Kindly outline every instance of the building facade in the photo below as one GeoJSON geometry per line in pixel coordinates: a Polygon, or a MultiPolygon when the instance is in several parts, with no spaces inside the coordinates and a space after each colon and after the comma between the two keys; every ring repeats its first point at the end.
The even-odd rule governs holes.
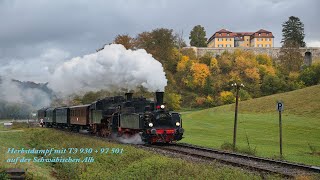
{"type": "Polygon", "coordinates": [[[272,33],[272,32],[261,29],[259,31],[255,32],[232,32],[225,29],[221,29],[213,34],[209,39],[207,43],[207,47],[214,48],[218,48],[239,47],[256,47],[267,48],[274,47],[273,42],[274,44],[274,37],[272,33]]]}

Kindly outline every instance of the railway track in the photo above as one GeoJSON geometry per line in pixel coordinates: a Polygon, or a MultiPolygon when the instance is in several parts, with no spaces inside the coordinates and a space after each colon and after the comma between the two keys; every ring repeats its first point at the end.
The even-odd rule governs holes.
{"type": "Polygon", "coordinates": [[[314,166],[310,166],[283,161],[276,160],[258,157],[247,155],[230,152],[222,151],[193,145],[182,143],[173,144],[164,146],[154,146],[157,148],[168,151],[176,153],[194,157],[207,160],[212,160],[220,162],[224,164],[241,167],[252,170],[260,172],[265,172],[270,173],[279,174],[285,177],[289,177],[291,178],[302,175],[314,175],[320,172],[320,167],[314,166]]]}
{"type": "MultiPolygon", "coordinates": [[[[264,172],[268,173],[279,174],[285,177],[293,178],[302,175],[313,175],[318,174],[317,178],[320,177],[320,167],[294,163],[290,162],[258,157],[242,154],[224,151],[183,143],[174,143],[176,144],[164,145],[136,145],[130,144],[136,147],[152,151],[158,149],[173,153],[180,154],[185,156],[194,157],[199,159],[203,159],[209,161],[217,161],[224,164],[235,166],[259,172],[264,172]]],[[[65,132],[76,134],[102,140],[109,142],[116,143],[125,144],[110,138],[105,138],[89,134],[77,133],[76,132],[61,130],[65,132]]]]}

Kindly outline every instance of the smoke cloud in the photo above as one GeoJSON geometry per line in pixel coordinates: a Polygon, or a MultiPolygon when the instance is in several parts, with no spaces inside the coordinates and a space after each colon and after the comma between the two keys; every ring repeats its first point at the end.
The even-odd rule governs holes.
{"type": "Polygon", "coordinates": [[[76,57],[63,63],[56,68],[49,80],[49,86],[56,91],[61,92],[65,94],[69,94],[81,91],[91,91],[105,89],[112,91],[117,91],[121,89],[135,90],[139,85],[151,92],[158,91],[164,91],[165,86],[167,85],[167,80],[162,65],[143,49],[135,50],[127,50],[121,45],[113,44],[111,45],[106,45],[104,49],[95,53],[86,55],[82,57],[76,57]]]}
{"type": "Polygon", "coordinates": [[[30,57],[23,59],[13,59],[3,64],[0,64],[0,90],[0,99],[8,102],[23,103],[27,103],[37,108],[50,105],[50,97],[40,89],[22,87],[12,82],[12,79],[23,81],[30,81],[38,83],[44,83],[48,82],[48,87],[52,89],[56,94],[66,96],[75,93],[79,94],[89,91],[97,91],[102,89],[114,92],[125,89],[128,90],[134,90],[138,87],[145,87],[149,92],[159,91],[163,91],[167,83],[164,70],[161,63],[155,59],[143,49],[135,50],[127,50],[122,45],[116,44],[107,45],[100,51],[80,57],[69,58],[69,53],[58,49],[49,49],[37,57],[30,57]]]}

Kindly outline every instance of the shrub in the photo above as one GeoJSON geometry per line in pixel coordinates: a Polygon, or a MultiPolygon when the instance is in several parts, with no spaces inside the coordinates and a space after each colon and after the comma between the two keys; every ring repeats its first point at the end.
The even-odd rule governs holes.
{"type": "Polygon", "coordinates": [[[299,79],[304,82],[305,85],[308,86],[315,85],[319,83],[320,83],[320,62],[319,64],[315,64],[310,67],[304,69],[300,74],[299,79]]]}
{"type": "Polygon", "coordinates": [[[228,104],[233,103],[235,102],[235,98],[232,92],[228,91],[222,91],[220,94],[220,101],[224,104],[228,104]]]}
{"type": "Polygon", "coordinates": [[[203,106],[205,104],[206,98],[202,97],[197,97],[196,100],[196,105],[199,106],[203,106]]]}

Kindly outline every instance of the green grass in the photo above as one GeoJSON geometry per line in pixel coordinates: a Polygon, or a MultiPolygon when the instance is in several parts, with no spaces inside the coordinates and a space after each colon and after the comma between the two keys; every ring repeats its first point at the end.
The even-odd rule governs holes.
{"type": "MultiPolygon", "coordinates": [[[[284,110],[282,119],[283,123],[283,151],[285,160],[320,166],[320,130],[320,85],[295,91],[254,99],[242,102],[239,105],[237,141],[237,148],[241,151],[246,151],[248,148],[248,142],[246,137],[248,137],[249,143],[252,149],[256,148],[256,155],[266,157],[275,157],[279,156],[279,122],[278,113],[276,110],[276,101],[281,99],[284,103],[284,110]]],[[[183,120],[183,125],[186,131],[185,136],[182,142],[196,144],[215,148],[219,148],[225,143],[232,143],[234,118],[234,105],[227,105],[199,111],[187,112],[182,114],[183,120]]]]}
{"type": "MultiPolygon", "coordinates": [[[[165,157],[157,154],[130,146],[110,143],[100,140],[67,133],[50,129],[34,128],[25,128],[23,132],[8,132],[0,134],[0,143],[2,144],[0,151],[5,156],[0,156],[0,169],[14,167],[27,168],[28,177],[34,179],[262,179],[259,175],[249,173],[237,168],[222,167],[215,163],[210,165],[202,163],[192,163],[184,160],[165,157]],[[106,148],[124,148],[123,154],[93,154],[95,161],[91,163],[23,163],[13,164],[5,162],[7,158],[13,158],[20,155],[7,154],[6,152],[9,147],[20,148],[34,148],[38,149],[55,148],[91,148],[95,149],[106,148]]],[[[74,155],[66,154],[61,154],[61,156],[70,156],[74,158],[83,158],[88,155],[78,153],[74,155]]],[[[25,155],[24,157],[31,158],[42,155],[25,155]]],[[[275,179],[280,177],[272,176],[267,176],[267,179],[275,179]]],[[[51,155],[52,157],[58,155],[51,155]]]]}

